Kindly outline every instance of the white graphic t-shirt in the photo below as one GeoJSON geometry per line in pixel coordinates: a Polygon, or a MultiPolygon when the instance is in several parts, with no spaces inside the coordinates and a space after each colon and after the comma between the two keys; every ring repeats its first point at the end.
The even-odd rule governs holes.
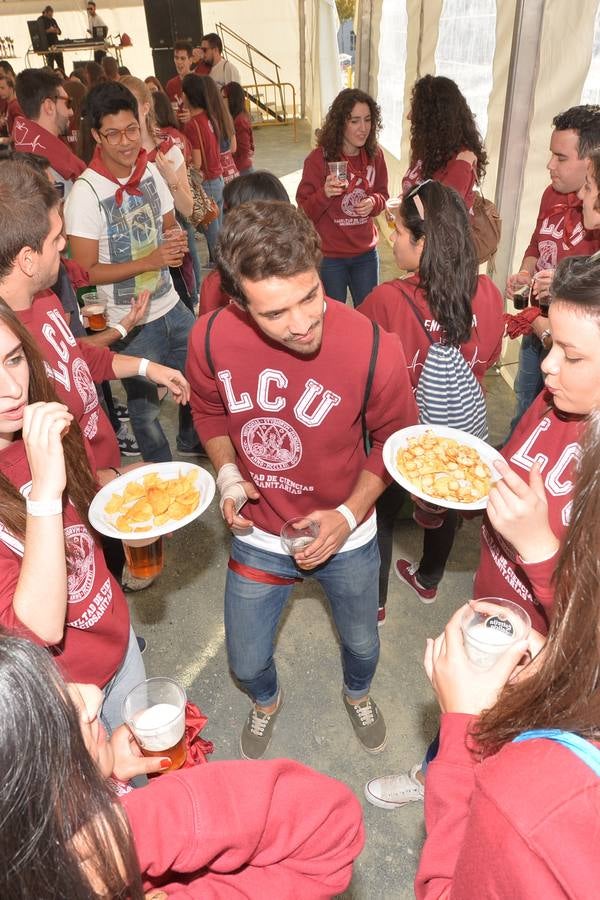
{"type": "MultiPolygon", "coordinates": [[[[166,184],[153,163],[148,163],[139,186],[141,197],[124,192],[121,207],[117,205],[115,198],[116,184],[89,168],[76,180],[65,205],[65,221],[67,234],[98,241],[98,262],[106,264],[124,263],[146,256],[161,243],[163,216],[173,210],[173,200],[166,184]]],[[[150,271],[117,283],[97,286],[98,295],[107,302],[108,322],[119,322],[129,309],[132,297],[144,290],[150,290],[151,299],[144,324],[160,318],[176,305],[178,298],[168,268],[150,271]]],[[[128,179],[120,179],[124,185],[128,179]]]]}

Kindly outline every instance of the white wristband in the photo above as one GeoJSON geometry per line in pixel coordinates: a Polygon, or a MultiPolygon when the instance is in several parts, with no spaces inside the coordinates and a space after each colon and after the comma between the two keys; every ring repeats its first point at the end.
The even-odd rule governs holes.
{"type": "Polygon", "coordinates": [[[122,338],[126,338],[128,334],[127,329],[120,323],[109,323],[109,327],[119,332],[122,338]]]}
{"type": "Polygon", "coordinates": [[[340,504],[336,509],[345,519],[349,527],[351,532],[357,528],[357,522],[355,517],[351,510],[344,504],[340,504]]]}
{"type": "Polygon", "coordinates": [[[27,514],[36,517],[40,517],[62,515],[63,508],[62,505],[62,498],[56,498],[56,499],[36,501],[30,499],[26,499],[26,508],[27,514]]]}
{"type": "Polygon", "coordinates": [[[138,375],[142,376],[146,376],[148,367],[151,362],[146,358],[142,358],[140,361],[138,371],[138,375]]]}

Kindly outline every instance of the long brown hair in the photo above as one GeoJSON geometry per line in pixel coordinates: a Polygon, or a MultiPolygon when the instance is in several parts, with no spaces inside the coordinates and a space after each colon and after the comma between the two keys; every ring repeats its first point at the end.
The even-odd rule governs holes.
{"type": "Polygon", "coordinates": [[[344,132],[347,121],[351,118],[352,110],[357,103],[364,103],[369,107],[371,116],[371,128],[364,148],[367,155],[370,159],[374,158],[378,147],[377,138],[382,125],[380,108],[373,98],[367,93],[358,89],[344,89],[334,99],[327,113],[322,127],[317,133],[317,145],[323,148],[326,159],[331,160],[340,159],[343,150],[344,132]]]}
{"type": "Polygon", "coordinates": [[[0,630],[0,763],[3,781],[0,799],[0,895],[15,900],[56,897],[80,900],[120,899],[143,900],[144,896],[137,857],[129,824],[111,789],[88,752],[80,729],[79,716],[65,684],[49,653],[43,648],[19,636],[0,630]],[[102,892],[95,890],[90,880],[91,873],[103,886],[102,892]]]}
{"type": "Polygon", "coordinates": [[[232,117],[227,104],[216,83],[209,75],[205,76],[199,76],[203,81],[205,90],[206,104],[206,111],[219,138],[227,138],[229,141],[235,133],[235,128],[232,117]]]}
{"type": "Polygon", "coordinates": [[[412,167],[421,160],[421,176],[424,181],[442,168],[455,156],[464,149],[471,151],[477,158],[476,167],[478,180],[483,180],[488,159],[474,116],[458,86],[453,80],[442,76],[425,75],[415,83],[412,90],[410,113],[410,159],[412,167]]]}
{"type": "MultiPolygon", "coordinates": [[[[85,451],[81,431],[77,422],[74,419],[62,441],[64,450],[67,481],[67,494],[74,505],[82,521],[89,526],[87,512],[97,488],[85,451]]],[[[45,365],[40,353],[32,338],[4,300],[0,296],[0,320],[15,336],[20,342],[29,368],[29,383],[28,402],[60,402],[46,373],[45,365]]],[[[9,480],[0,471],[0,522],[17,537],[24,538],[26,526],[26,512],[25,499],[9,480]]]]}
{"type": "Polygon", "coordinates": [[[574,731],[587,738],[600,739],[600,411],[595,411],[590,416],[582,444],[582,452],[569,527],[556,572],[553,614],[546,644],[538,660],[532,664],[532,675],[505,687],[494,707],[482,714],[476,727],[477,740],[485,754],[493,753],[524,730],[539,728],[556,728],[574,731]]]}

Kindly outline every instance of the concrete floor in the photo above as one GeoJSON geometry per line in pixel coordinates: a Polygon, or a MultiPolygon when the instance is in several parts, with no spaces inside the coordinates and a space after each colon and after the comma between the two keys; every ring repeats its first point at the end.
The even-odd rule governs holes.
{"type": "MultiPolygon", "coordinates": [[[[381,658],[372,691],[385,716],[388,727],[388,747],[376,758],[364,752],[354,738],[340,698],[341,678],[339,651],[324,597],[317,583],[309,580],[298,586],[281,622],[276,656],[280,678],[286,690],[286,701],[268,755],[272,757],[292,757],[346,782],[363,802],[363,784],[376,775],[407,769],[420,759],[436,728],[437,708],[421,663],[426,636],[437,636],[456,607],[470,597],[473,573],[478,559],[478,522],[473,520],[459,532],[436,603],[424,607],[400,581],[391,576],[387,620],[381,632],[381,658]]],[[[222,618],[222,601],[229,540],[216,503],[197,521],[175,533],[167,543],[165,571],[151,588],[129,596],[134,625],[149,643],[145,658],[148,675],[171,675],[178,679],[209,719],[203,735],[215,743],[214,759],[237,758],[239,733],[250,705],[228,674],[222,618]]],[[[353,900],[402,900],[413,896],[412,884],[424,835],[422,804],[389,813],[364,803],[367,840],[345,898],[353,900]]],[[[307,127],[300,125],[298,143],[293,142],[290,127],[257,129],[255,166],[269,169],[283,178],[292,198],[311,139],[307,127]]],[[[488,374],[492,444],[505,435],[512,408],[512,393],[498,373],[488,374]]],[[[398,523],[394,554],[418,559],[422,532],[410,521],[398,523]]],[[[176,422],[175,406],[168,399],[163,406],[173,447],[176,422]]],[[[394,276],[394,269],[389,248],[383,246],[381,281],[394,276]]]]}

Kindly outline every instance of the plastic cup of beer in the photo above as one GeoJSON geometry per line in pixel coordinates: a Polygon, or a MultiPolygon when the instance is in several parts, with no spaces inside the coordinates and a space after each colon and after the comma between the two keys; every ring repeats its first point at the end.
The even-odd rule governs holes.
{"type": "Polygon", "coordinates": [[[163,538],[160,536],[151,540],[139,540],[123,542],[126,561],[132,575],[141,579],[153,578],[161,574],[164,564],[163,538]]]}
{"type": "Polygon", "coordinates": [[[305,516],[299,516],[286,521],[281,530],[281,543],[285,550],[292,556],[307,548],[315,539],[319,533],[319,524],[305,516]]]}
{"type": "Polygon", "coordinates": [[[396,198],[390,198],[386,201],[385,210],[385,215],[386,223],[390,232],[393,233],[395,229],[395,224],[402,200],[399,196],[396,198]]]}
{"type": "Polygon", "coordinates": [[[342,184],[347,185],[348,181],[347,169],[348,165],[347,161],[343,160],[341,161],[333,161],[328,163],[329,174],[335,178],[342,184]]]}
{"type": "Polygon", "coordinates": [[[517,604],[509,600],[495,597],[477,598],[464,613],[461,620],[464,646],[468,657],[474,665],[483,670],[489,670],[499,657],[503,654],[515,643],[528,637],[531,627],[531,621],[528,613],[517,604]]]}
{"type": "Polygon", "coordinates": [[[106,311],[106,301],[100,299],[96,292],[87,292],[82,295],[82,299],[84,304],[81,310],[82,315],[86,317],[89,329],[96,332],[105,330],[107,326],[106,311]]]}
{"type": "Polygon", "coordinates": [[[171,766],[163,771],[171,771],[181,768],[186,759],[185,734],[185,717],[186,695],[182,687],[173,679],[166,677],[153,677],[139,684],[126,695],[122,705],[122,715],[140,747],[144,756],[151,757],[170,757],[171,766]]]}

